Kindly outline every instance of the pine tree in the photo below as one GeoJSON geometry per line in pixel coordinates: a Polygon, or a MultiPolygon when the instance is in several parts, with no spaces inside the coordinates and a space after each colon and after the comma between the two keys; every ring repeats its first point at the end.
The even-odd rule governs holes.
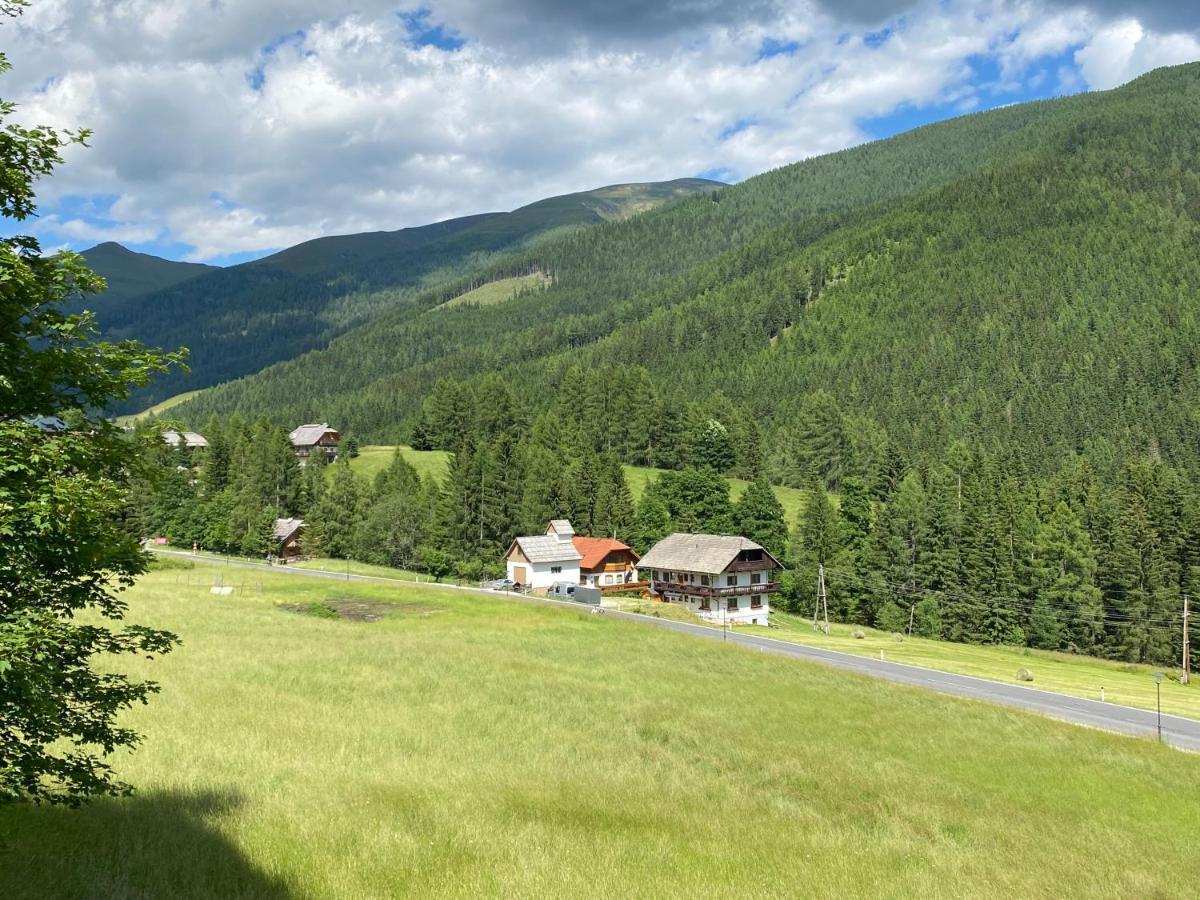
{"type": "Polygon", "coordinates": [[[657,492],[647,489],[638,503],[634,529],[631,534],[630,544],[640,554],[644,554],[656,543],[671,532],[671,519],[669,510],[657,492]]]}
{"type": "Polygon", "coordinates": [[[1032,646],[1056,650],[1064,638],[1083,652],[1091,652],[1102,636],[1102,597],[1095,583],[1097,566],[1093,547],[1077,516],[1066,503],[1059,501],[1039,531],[1034,547],[1033,577],[1036,599],[1030,619],[1029,640],[1032,646]]]}
{"type": "Polygon", "coordinates": [[[786,556],[788,545],[788,529],[783,507],[765,476],[760,476],[747,487],[741,497],[734,505],[733,516],[735,531],[759,544],[779,560],[786,556]]]}
{"type": "Polygon", "coordinates": [[[629,534],[634,525],[635,517],[634,501],[626,480],[623,468],[616,454],[612,452],[605,457],[602,473],[602,480],[598,490],[593,527],[595,536],[623,538],[629,534]]]}
{"type": "Polygon", "coordinates": [[[363,516],[360,501],[361,488],[358,479],[349,465],[348,459],[342,457],[334,464],[332,478],[328,489],[316,504],[307,523],[309,529],[320,543],[322,555],[333,558],[353,558],[357,556],[356,537],[363,516]]]}

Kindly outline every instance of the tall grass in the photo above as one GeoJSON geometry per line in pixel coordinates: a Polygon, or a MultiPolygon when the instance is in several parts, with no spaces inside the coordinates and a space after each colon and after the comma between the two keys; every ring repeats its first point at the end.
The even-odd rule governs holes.
{"type": "Polygon", "coordinates": [[[438,588],[328,582],[264,573],[248,590],[215,597],[174,570],[149,574],[128,596],[137,621],[173,628],[185,643],[164,660],[126,664],[162,682],[162,694],[127,720],[148,736],[144,748],[115,762],[139,793],[77,811],[12,807],[1,810],[0,898],[600,896],[1188,897],[1200,873],[1192,835],[1200,824],[1195,795],[1200,759],[1145,742],[871,680],[596,615],[438,588]],[[335,598],[391,603],[392,615],[367,625],[280,610],[335,598]]]}

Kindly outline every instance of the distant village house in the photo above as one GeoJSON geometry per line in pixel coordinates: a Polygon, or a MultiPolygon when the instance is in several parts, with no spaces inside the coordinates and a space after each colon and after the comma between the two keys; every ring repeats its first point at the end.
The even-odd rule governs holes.
{"type": "Polygon", "coordinates": [[[189,450],[209,447],[208,441],[201,434],[191,431],[164,430],[162,434],[163,440],[170,446],[174,448],[184,447],[189,450]]]}
{"type": "Polygon", "coordinates": [[[782,567],[778,560],[758,544],[746,538],[737,536],[677,533],[668,536],[656,544],[640,561],[640,571],[652,591],[666,601],[685,605],[706,620],[745,624],[767,625],[769,613],[769,595],[780,588],[775,575],[782,567]]]}
{"type": "Polygon", "coordinates": [[[573,543],[574,529],[567,519],[552,520],[544,535],[516,537],[506,553],[507,577],[519,586],[538,589],[547,588],[558,582],[567,582],[576,584],[580,582],[580,563],[583,556],[573,543]]]}
{"type": "Polygon", "coordinates": [[[274,539],[274,556],[284,562],[290,561],[301,557],[303,553],[300,541],[305,528],[304,520],[292,518],[281,518],[275,520],[274,539]]]}
{"type": "Polygon", "coordinates": [[[291,432],[289,436],[297,456],[303,465],[314,453],[324,453],[327,462],[336,460],[340,438],[340,433],[326,424],[307,424],[298,427],[291,432]]]}

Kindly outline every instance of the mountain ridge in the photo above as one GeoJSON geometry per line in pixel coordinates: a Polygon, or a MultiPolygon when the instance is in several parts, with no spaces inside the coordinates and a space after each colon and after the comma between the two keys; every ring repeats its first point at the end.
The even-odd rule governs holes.
{"type": "Polygon", "coordinates": [[[621,184],[539,200],[507,213],[487,213],[390,232],[374,232],[318,238],[254,261],[225,268],[213,268],[142,294],[105,294],[85,301],[96,313],[102,336],[109,339],[133,338],[161,347],[188,346],[190,370],[162,378],[114,412],[130,412],[172,396],[258,371],[273,362],[294,357],[325,345],[332,337],[369,320],[383,309],[404,305],[426,290],[450,287],[499,256],[551,235],[596,226],[699,192],[719,191],[722,183],[701,179],[676,179],[671,181],[621,184]]]}
{"type": "Polygon", "coordinates": [[[1118,313],[1127,303],[1147,303],[1155,286],[1193,278],[1192,266],[1176,231],[1192,233],[1200,211],[1200,64],[1152,72],[1119,89],[978,113],[798,164],[623,222],[614,222],[499,260],[494,271],[534,265],[555,275],[554,286],[486,309],[454,308],[434,318],[422,315],[433,296],[342,335],[327,347],[207,392],[179,409],[196,421],[211,413],[269,414],[284,420],[322,417],[372,440],[401,441],[412,436],[435,384],[447,375],[468,384],[495,370],[539,412],[555,407],[555,389],[572,368],[644,366],[658,396],[718,407],[717,395],[748,406],[775,444],[774,475],[795,481],[805,477],[789,454],[808,393],[825,392],[850,416],[869,416],[882,444],[895,440],[907,454],[930,454],[957,436],[1010,447],[1023,426],[1032,437],[1015,451],[1037,466],[1039,454],[1091,453],[1098,463],[1152,450],[1189,462],[1198,423],[1195,367],[1186,348],[1197,313],[1186,291],[1143,308],[1160,324],[1170,348],[1151,349],[1158,336],[1118,313]],[[1134,391],[1090,359],[1097,355],[1141,374],[1134,391]],[[1022,271],[1048,285],[1044,303],[1011,276],[1022,271]],[[1063,364],[1093,373],[1075,382],[1061,374],[1063,364]],[[1146,234],[1159,234],[1161,260],[1146,246],[1146,234]],[[1105,407],[1125,410],[1119,420],[1103,421],[1105,407]],[[1100,279],[1119,260],[1130,268],[1100,279]],[[947,259],[966,266],[946,276],[947,259]],[[1058,269],[1074,272],[1075,284],[1057,276],[1058,269]],[[910,293],[893,297],[892,286],[903,283],[910,293]],[[923,334],[926,314],[939,331],[923,334]],[[1144,284],[1128,273],[1150,273],[1144,284]],[[827,323],[850,315],[837,330],[827,323]]]}

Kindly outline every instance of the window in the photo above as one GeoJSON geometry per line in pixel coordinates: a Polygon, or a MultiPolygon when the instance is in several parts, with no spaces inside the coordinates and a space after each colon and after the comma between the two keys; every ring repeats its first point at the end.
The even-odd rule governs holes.
{"type": "Polygon", "coordinates": [[[562,570],[562,566],[552,566],[550,570],[551,574],[561,574],[562,570]]]}
{"type": "Polygon", "coordinates": [[[659,572],[659,578],[663,581],[671,581],[671,572],[667,571],[659,572]]]}
{"type": "Polygon", "coordinates": [[[710,586],[710,577],[707,575],[702,575],[700,578],[700,582],[702,586],[710,586]]]}
{"type": "Polygon", "coordinates": [[[710,611],[710,604],[709,600],[706,596],[705,598],[701,598],[699,608],[703,611],[710,611]]]}
{"type": "Polygon", "coordinates": [[[736,586],[738,582],[737,581],[737,575],[728,575],[726,579],[726,586],[736,586]]]}
{"type": "Polygon", "coordinates": [[[750,583],[756,585],[762,582],[762,573],[752,573],[750,576],[750,583]]]}
{"type": "Polygon", "coordinates": [[[727,601],[727,611],[737,611],[738,607],[738,597],[730,597],[727,601]]]}
{"type": "Polygon", "coordinates": [[[609,584],[609,585],[613,584],[613,576],[610,574],[606,574],[603,579],[605,584],[609,584]]]}
{"type": "Polygon", "coordinates": [[[762,595],[751,595],[751,609],[760,609],[762,606],[762,595]]]}

